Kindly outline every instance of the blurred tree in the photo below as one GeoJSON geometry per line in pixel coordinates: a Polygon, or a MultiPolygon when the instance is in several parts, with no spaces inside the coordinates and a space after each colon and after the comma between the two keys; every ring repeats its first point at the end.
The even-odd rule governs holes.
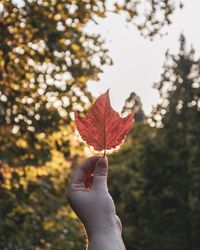
{"type": "MultiPolygon", "coordinates": [[[[0,183],[0,249],[5,250],[17,250],[21,249],[25,250],[46,250],[55,249],[62,250],[66,249],[73,250],[81,249],[85,243],[83,230],[77,218],[70,208],[65,200],[66,186],[71,172],[72,162],[69,157],[68,161],[63,153],[55,148],[51,150],[52,159],[41,166],[30,165],[14,167],[4,163],[0,169],[0,173],[2,177],[0,183]],[[83,233],[78,234],[79,231],[83,233]]],[[[69,137],[73,136],[73,128],[65,130],[65,136],[69,137]]],[[[78,150],[75,144],[70,149],[71,158],[74,154],[73,151],[75,150],[77,155],[78,150]]],[[[54,137],[59,141],[61,134],[58,132],[54,137]]],[[[55,138],[49,137],[50,142],[54,142],[55,138]]],[[[81,155],[79,151],[79,159],[81,155]]],[[[79,143],[77,146],[80,147],[79,143]]],[[[70,140],[75,140],[75,138],[70,140]]]]}
{"type": "Polygon", "coordinates": [[[161,104],[157,106],[154,111],[152,117],[148,118],[149,125],[144,122],[136,122],[131,136],[121,149],[111,157],[110,178],[110,190],[116,202],[118,212],[123,222],[124,228],[124,237],[126,244],[128,250],[175,250],[179,249],[184,250],[197,250],[200,244],[199,240],[200,228],[200,162],[199,158],[200,146],[200,65],[199,60],[195,58],[194,50],[187,51],[185,42],[185,38],[182,35],[180,41],[180,51],[178,55],[166,54],[166,61],[161,79],[155,86],[159,90],[162,100],[161,104]]]}
{"type": "Polygon", "coordinates": [[[134,112],[134,120],[137,121],[143,121],[145,117],[145,115],[142,106],[141,100],[139,96],[134,92],[132,92],[129,97],[125,100],[125,104],[122,110],[122,114],[125,116],[131,112],[134,112]]]}
{"type": "Polygon", "coordinates": [[[141,196],[143,192],[144,180],[142,170],[145,155],[144,154],[144,148],[148,140],[152,140],[155,136],[155,129],[151,127],[143,122],[135,121],[132,133],[128,137],[124,145],[120,149],[120,150],[109,157],[110,166],[109,171],[109,190],[114,200],[116,205],[117,213],[122,221],[123,227],[123,236],[127,250],[136,250],[140,249],[140,231],[141,215],[140,210],[141,196]]]}
{"type": "Polygon", "coordinates": [[[158,33],[162,34],[162,28],[171,23],[171,17],[175,9],[175,8],[180,7],[182,9],[183,5],[182,1],[164,0],[166,1],[160,0],[141,0],[137,1],[133,0],[126,0],[124,1],[115,1],[114,6],[115,6],[115,10],[114,10],[116,13],[123,12],[127,13],[127,19],[135,24],[140,32],[144,37],[148,37],[152,38],[158,33]]]}
{"type": "Polygon", "coordinates": [[[126,247],[127,250],[139,249],[139,239],[140,235],[139,230],[139,226],[141,218],[140,213],[140,198],[143,192],[143,186],[144,178],[141,170],[143,165],[145,155],[144,154],[144,148],[148,140],[152,140],[155,136],[156,132],[156,128],[151,128],[146,122],[144,113],[142,107],[142,103],[140,97],[136,93],[132,92],[125,102],[125,104],[122,110],[122,114],[126,115],[132,111],[135,113],[135,119],[132,132],[127,136],[126,141],[119,150],[109,157],[110,164],[109,181],[109,189],[114,199],[116,205],[117,213],[122,221],[123,227],[123,234],[126,247]]]}
{"type": "MultiPolygon", "coordinates": [[[[0,157],[5,161],[17,165],[29,163],[40,164],[48,160],[50,147],[45,139],[45,135],[58,131],[60,126],[69,124],[71,120],[71,111],[75,109],[82,111],[91,99],[85,84],[89,80],[98,80],[98,75],[101,71],[100,65],[112,63],[107,54],[107,50],[103,46],[103,41],[99,35],[90,35],[85,32],[84,28],[88,22],[98,17],[105,17],[108,10],[106,1],[83,1],[59,0],[52,1],[46,0],[26,0],[16,1],[8,0],[0,2],[0,29],[1,33],[0,42],[0,119],[1,126],[0,137],[1,150],[0,157]]],[[[141,9],[142,3],[129,0],[120,5],[118,1],[111,4],[113,12],[126,11],[132,21],[140,17],[141,20],[145,20],[143,24],[135,22],[139,30],[148,30],[148,33],[157,33],[164,24],[168,23],[175,6],[173,1],[146,1],[149,8],[141,9]],[[163,19],[157,19],[157,12],[163,13],[163,19]]],[[[59,149],[67,151],[68,141],[63,141],[64,146],[59,149]]]]}
{"type": "Polygon", "coordinates": [[[200,146],[200,65],[199,60],[195,59],[194,49],[187,51],[184,36],[182,35],[180,41],[180,51],[178,55],[174,55],[166,54],[166,61],[161,79],[155,86],[159,91],[162,98],[162,102],[154,111],[151,123],[155,124],[160,128],[157,133],[157,137],[154,142],[146,144],[146,156],[143,170],[145,178],[144,194],[142,198],[141,209],[143,212],[143,221],[141,227],[144,239],[144,246],[140,249],[152,249],[175,250],[179,249],[184,250],[198,250],[200,243],[199,239],[200,229],[200,162],[199,158],[200,146]]]}
{"type": "MultiPolygon", "coordinates": [[[[104,18],[109,10],[105,1],[37,0],[22,0],[16,1],[8,0],[0,1],[0,167],[0,215],[2,219],[0,223],[0,248],[4,250],[69,249],[67,250],[82,249],[83,241],[82,237],[78,236],[75,229],[79,227],[76,218],[64,201],[65,184],[68,178],[74,150],[80,155],[73,133],[72,112],[75,109],[82,112],[90,103],[92,98],[86,87],[87,80],[98,80],[98,76],[101,71],[101,65],[112,63],[107,51],[99,34],[87,34],[84,28],[91,21],[96,22],[97,17],[104,18]]],[[[140,30],[142,34],[152,36],[157,33],[164,25],[169,23],[170,17],[175,8],[174,1],[146,1],[149,8],[145,10],[141,9],[142,1],[134,2],[127,0],[123,4],[115,0],[112,6],[112,12],[126,12],[140,30]],[[162,19],[158,18],[158,13],[164,15],[162,19]]]]}
{"type": "MultiPolygon", "coordinates": [[[[26,163],[41,163],[49,160],[49,151],[50,147],[45,139],[46,135],[60,130],[60,126],[69,125],[72,118],[70,112],[75,109],[83,111],[84,107],[89,103],[91,97],[86,88],[85,84],[89,79],[98,80],[98,73],[101,72],[100,65],[106,63],[112,63],[107,54],[107,50],[103,48],[102,42],[99,35],[88,35],[83,30],[84,26],[91,18],[93,14],[101,15],[104,7],[93,2],[86,7],[87,3],[80,1],[73,5],[70,1],[21,1],[17,3],[10,1],[3,1],[0,17],[1,40],[0,43],[0,62],[1,67],[0,74],[0,119],[1,125],[0,138],[1,150],[0,157],[6,161],[16,165],[26,163]],[[94,62],[94,57],[99,59],[98,63],[94,62]]],[[[60,150],[67,151],[69,142],[66,139],[60,147],[60,150]]]]}

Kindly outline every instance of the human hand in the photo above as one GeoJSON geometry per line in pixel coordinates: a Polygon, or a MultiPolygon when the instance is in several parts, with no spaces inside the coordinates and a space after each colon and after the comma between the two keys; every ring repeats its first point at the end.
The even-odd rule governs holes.
{"type": "Polygon", "coordinates": [[[121,234],[121,223],[119,219],[116,215],[115,206],[113,200],[108,191],[107,185],[108,165],[107,159],[99,156],[95,156],[88,159],[80,165],[77,166],[71,178],[67,193],[67,197],[72,208],[84,225],[89,239],[98,236],[105,234],[121,234]]]}

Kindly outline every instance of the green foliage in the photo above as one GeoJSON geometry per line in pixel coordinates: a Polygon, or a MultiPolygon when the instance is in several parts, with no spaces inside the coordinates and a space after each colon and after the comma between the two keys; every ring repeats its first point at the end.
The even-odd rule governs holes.
{"type": "Polygon", "coordinates": [[[113,154],[110,158],[109,188],[109,190],[115,202],[117,210],[117,213],[122,221],[123,227],[123,233],[125,244],[128,250],[135,249],[139,249],[140,243],[139,239],[141,235],[140,232],[139,226],[141,222],[141,216],[140,209],[141,197],[143,193],[143,188],[145,180],[142,171],[141,172],[144,162],[144,156],[145,146],[149,140],[153,140],[155,136],[156,132],[154,128],[152,128],[147,124],[143,122],[135,122],[133,130],[126,140],[126,142],[119,151],[113,154]]]}
{"type": "Polygon", "coordinates": [[[154,110],[153,119],[157,125],[163,127],[158,130],[156,143],[155,147],[151,144],[147,149],[147,153],[151,156],[146,158],[146,164],[150,164],[152,171],[144,172],[149,179],[145,187],[148,200],[148,204],[144,205],[144,210],[150,212],[149,216],[154,218],[152,226],[148,221],[146,225],[151,231],[146,239],[146,245],[152,244],[157,249],[161,248],[166,250],[171,249],[187,249],[197,250],[199,247],[199,231],[200,219],[199,215],[200,207],[200,163],[199,159],[200,143],[200,102],[200,69],[199,60],[195,59],[193,50],[188,52],[185,47],[185,38],[181,35],[181,45],[179,54],[174,56],[167,53],[167,58],[162,76],[160,82],[156,85],[164,101],[154,110]],[[155,159],[162,159],[162,162],[158,162],[159,171],[156,171],[156,163],[155,159]],[[161,237],[153,237],[157,232],[161,232],[161,237]],[[156,185],[152,182],[156,179],[160,181],[156,185]],[[147,207],[152,208],[147,210],[147,207]]]}
{"type": "MultiPolygon", "coordinates": [[[[84,244],[84,239],[83,234],[77,234],[80,230],[80,223],[69,208],[63,198],[65,192],[63,189],[66,185],[62,185],[62,189],[54,189],[55,184],[45,178],[41,178],[41,180],[36,183],[30,182],[26,190],[22,189],[18,190],[14,187],[6,192],[1,190],[0,194],[2,199],[7,201],[1,204],[0,209],[2,218],[4,218],[0,228],[0,248],[13,250],[26,249],[34,250],[37,249],[57,249],[61,250],[68,249],[80,249],[84,244]],[[17,193],[14,196],[13,193],[17,193]]],[[[60,177],[55,175],[58,179],[60,177]]],[[[49,174],[47,178],[50,178],[49,174]]]]}
{"type": "Polygon", "coordinates": [[[157,250],[161,249],[166,250],[198,250],[200,244],[199,240],[200,228],[200,163],[199,159],[200,145],[200,69],[199,60],[195,59],[194,50],[186,51],[185,40],[181,35],[181,47],[178,55],[174,55],[166,54],[166,61],[160,82],[155,85],[161,94],[162,102],[154,111],[151,118],[148,118],[150,125],[144,123],[136,123],[135,128],[124,147],[117,153],[113,157],[111,163],[110,190],[117,204],[118,212],[122,219],[124,226],[124,237],[128,250],[157,250]]]}

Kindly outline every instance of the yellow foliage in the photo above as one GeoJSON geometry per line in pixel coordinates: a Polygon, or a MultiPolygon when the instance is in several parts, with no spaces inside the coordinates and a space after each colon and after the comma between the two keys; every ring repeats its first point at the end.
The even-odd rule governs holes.
{"type": "Polygon", "coordinates": [[[25,148],[29,147],[28,146],[27,143],[28,142],[23,139],[19,139],[16,143],[18,147],[25,148]]]}
{"type": "Polygon", "coordinates": [[[59,13],[55,15],[54,18],[56,21],[62,20],[61,19],[61,13],[60,15],[59,13]]]}
{"type": "Polygon", "coordinates": [[[79,51],[80,50],[80,46],[76,44],[72,44],[72,46],[71,46],[74,51],[79,51]]]}
{"type": "Polygon", "coordinates": [[[57,7],[58,10],[61,11],[63,10],[63,5],[62,4],[58,4],[57,7]]]}
{"type": "Polygon", "coordinates": [[[86,83],[89,79],[89,77],[87,76],[83,76],[79,77],[78,81],[81,83],[86,83]]]}

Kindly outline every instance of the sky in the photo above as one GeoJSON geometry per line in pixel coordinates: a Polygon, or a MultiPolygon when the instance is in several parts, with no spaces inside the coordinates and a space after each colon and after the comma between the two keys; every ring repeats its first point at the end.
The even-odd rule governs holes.
{"type": "Polygon", "coordinates": [[[173,53],[177,53],[179,49],[179,39],[181,32],[186,36],[188,49],[192,44],[197,54],[200,58],[200,0],[183,0],[184,8],[175,11],[172,20],[172,24],[165,29],[168,34],[162,38],[158,36],[152,41],[141,36],[134,25],[126,22],[124,16],[110,13],[105,19],[98,20],[98,26],[91,24],[87,27],[88,31],[92,33],[94,31],[100,33],[105,40],[105,47],[109,49],[109,54],[113,60],[114,65],[110,66],[104,66],[99,82],[89,82],[88,87],[92,94],[96,97],[103,93],[110,87],[110,91],[111,103],[114,109],[121,112],[125,99],[134,91],[139,95],[142,101],[144,110],[147,115],[151,112],[152,106],[156,105],[159,101],[159,95],[157,90],[153,88],[153,83],[159,81],[162,70],[162,67],[165,60],[165,54],[168,48],[173,53]]]}

